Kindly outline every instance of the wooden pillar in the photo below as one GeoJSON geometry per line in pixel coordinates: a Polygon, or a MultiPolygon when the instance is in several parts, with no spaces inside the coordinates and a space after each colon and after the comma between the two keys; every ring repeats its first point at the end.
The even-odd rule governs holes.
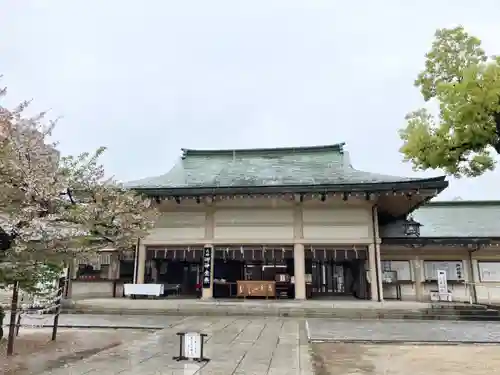
{"type": "Polygon", "coordinates": [[[305,271],[305,253],[303,244],[294,244],[294,278],[295,282],[294,286],[295,290],[295,300],[302,300],[306,299],[305,271]]]}
{"type": "Polygon", "coordinates": [[[379,301],[378,300],[377,279],[376,270],[377,265],[375,252],[376,254],[375,244],[368,245],[368,255],[369,267],[368,274],[370,289],[370,299],[375,301],[379,301]]]}
{"type": "Polygon", "coordinates": [[[422,263],[421,259],[417,256],[414,260],[411,261],[412,265],[412,270],[414,274],[415,290],[416,301],[423,301],[424,297],[423,271],[422,263]]]}
{"type": "MultiPolygon", "coordinates": [[[[211,258],[210,273],[209,278],[210,276],[210,287],[208,288],[203,288],[203,278],[207,276],[202,274],[202,294],[201,299],[204,300],[209,300],[213,298],[213,289],[214,267],[214,247],[208,244],[204,246],[204,249],[208,249],[207,248],[211,249],[211,258]]],[[[203,268],[203,263],[202,266],[203,268]]]]}

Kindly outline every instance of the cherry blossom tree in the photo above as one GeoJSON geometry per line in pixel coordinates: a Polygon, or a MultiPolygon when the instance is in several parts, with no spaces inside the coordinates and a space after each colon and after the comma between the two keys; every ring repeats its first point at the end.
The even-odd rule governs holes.
{"type": "MultiPolygon", "coordinates": [[[[78,156],[61,156],[57,150],[57,144],[50,141],[55,122],[45,120],[45,112],[31,117],[25,113],[30,102],[24,102],[12,110],[2,107],[0,101],[0,226],[2,230],[0,257],[0,288],[16,285],[24,290],[36,290],[36,286],[48,277],[54,277],[50,272],[57,272],[57,266],[70,263],[75,258],[95,256],[102,249],[128,250],[153,227],[157,214],[150,201],[130,190],[125,189],[112,178],[107,178],[103,167],[98,161],[105,148],[100,148],[94,153],[84,153],[78,156]]],[[[7,93],[4,88],[0,93],[0,99],[7,93]]]]}

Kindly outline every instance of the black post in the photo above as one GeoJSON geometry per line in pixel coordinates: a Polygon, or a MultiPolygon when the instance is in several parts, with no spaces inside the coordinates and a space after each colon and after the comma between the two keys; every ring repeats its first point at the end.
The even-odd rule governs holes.
{"type": "Polygon", "coordinates": [[[58,325],[59,317],[61,311],[62,295],[63,289],[65,282],[64,278],[60,278],[58,283],[59,289],[58,288],[56,303],[57,301],[57,308],[55,313],[53,325],[52,336],[51,340],[54,341],[56,340],[57,334],[58,325]]]}
{"type": "Polygon", "coordinates": [[[138,264],[139,266],[138,257],[138,253],[140,245],[140,240],[138,237],[134,253],[134,269],[133,282],[134,284],[137,283],[138,273],[138,264]]]}
{"type": "Polygon", "coordinates": [[[69,261],[68,264],[66,276],[65,287],[64,294],[64,298],[68,298],[71,286],[70,284],[71,282],[71,278],[73,266],[73,261],[69,261]]]}
{"type": "Polygon", "coordinates": [[[15,281],[13,289],[13,293],[11,303],[11,312],[10,316],[9,329],[7,349],[7,356],[13,355],[14,348],[14,344],[16,329],[17,306],[18,304],[19,282],[15,281]]]}
{"type": "Polygon", "coordinates": [[[19,313],[17,317],[16,327],[16,331],[15,335],[16,337],[19,336],[20,327],[21,323],[21,313],[19,313]]]}
{"type": "Polygon", "coordinates": [[[174,356],[173,359],[177,361],[180,361],[188,359],[184,356],[184,339],[185,333],[183,332],[178,332],[176,335],[178,336],[180,341],[179,344],[179,356],[174,356]]]}

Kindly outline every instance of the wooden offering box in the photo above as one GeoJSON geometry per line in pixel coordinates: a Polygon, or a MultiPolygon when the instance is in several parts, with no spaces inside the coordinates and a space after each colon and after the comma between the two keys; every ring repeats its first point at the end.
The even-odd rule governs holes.
{"type": "Polygon", "coordinates": [[[246,297],[255,297],[276,298],[276,285],[275,281],[253,281],[248,280],[244,281],[237,281],[237,296],[245,298],[246,297]]]}

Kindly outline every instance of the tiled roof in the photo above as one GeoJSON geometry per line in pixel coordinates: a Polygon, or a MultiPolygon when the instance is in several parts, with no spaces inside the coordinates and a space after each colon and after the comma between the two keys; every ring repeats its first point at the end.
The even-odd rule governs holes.
{"type": "Polygon", "coordinates": [[[414,212],[414,219],[422,224],[421,231],[421,237],[500,237],[500,201],[452,201],[448,202],[432,202],[420,208],[414,212]]]}
{"type": "MultiPolygon", "coordinates": [[[[492,237],[500,237],[500,201],[439,201],[428,203],[416,210],[413,214],[414,220],[422,224],[420,231],[420,237],[453,237],[457,238],[492,237]]],[[[403,222],[399,221],[388,225],[381,229],[381,238],[404,237],[403,222]]]]}
{"type": "Polygon", "coordinates": [[[355,170],[350,163],[349,154],[343,149],[344,143],[334,145],[290,148],[218,150],[197,150],[183,149],[183,156],[168,173],[160,176],[129,182],[125,185],[130,188],[183,188],[281,186],[314,185],[365,184],[420,181],[422,179],[392,176],[355,170]]]}

